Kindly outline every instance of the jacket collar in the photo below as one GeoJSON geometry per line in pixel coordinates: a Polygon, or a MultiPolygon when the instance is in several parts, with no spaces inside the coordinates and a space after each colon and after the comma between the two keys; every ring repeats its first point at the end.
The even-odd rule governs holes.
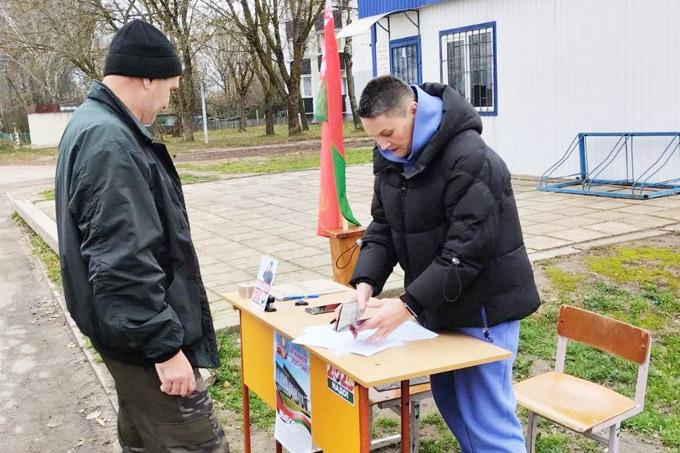
{"type": "Polygon", "coordinates": [[[153,143],[153,137],[146,127],[140,122],[124,104],[107,86],[98,81],[93,81],[88,98],[106,105],[113,110],[115,114],[144,140],[150,143],[153,143]]]}

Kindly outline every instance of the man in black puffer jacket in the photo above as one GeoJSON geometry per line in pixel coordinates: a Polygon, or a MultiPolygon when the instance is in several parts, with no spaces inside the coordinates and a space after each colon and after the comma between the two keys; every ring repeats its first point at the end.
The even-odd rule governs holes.
{"type": "Polygon", "coordinates": [[[536,310],[540,302],[524,243],[508,170],[502,159],[481,139],[482,122],[472,106],[455,91],[445,85],[430,83],[412,87],[390,75],[373,79],[362,93],[359,110],[365,130],[377,140],[374,155],[375,181],[371,223],[367,228],[352,281],[361,307],[373,306],[379,310],[361,329],[378,329],[373,338],[382,339],[403,322],[413,317],[426,327],[436,330],[455,330],[490,341],[513,352],[513,359],[431,376],[432,391],[438,407],[465,452],[519,452],[525,449],[521,426],[515,414],[515,403],[511,383],[512,366],[519,338],[519,321],[536,310]],[[405,271],[405,293],[398,299],[368,300],[379,293],[397,262],[405,271]]]}

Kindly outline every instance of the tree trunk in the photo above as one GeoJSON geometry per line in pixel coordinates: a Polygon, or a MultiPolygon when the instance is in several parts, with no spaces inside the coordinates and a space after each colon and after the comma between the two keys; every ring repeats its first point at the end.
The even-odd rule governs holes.
{"type": "MultiPolygon", "coordinates": [[[[347,95],[349,98],[354,127],[357,131],[363,129],[362,124],[358,115],[353,74],[352,69],[353,65],[352,58],[352,37],[346,37],[343,52],[347,85],[347,95]]],[[[351,13],[348,11],[347,25],[351,23],[351,13]]]]}
{"type": "Polygon", "coordinates": [[[274,120],[273,104],[272,95],[271,91],[265,91],[264,102],[266,130],[265,133],[268,136],[275,135],[274,120]]]}
{"type": "Polygon", "coordinates": [[[286,100],[288,119],[288,136],[300,135],[301,129],[299,119],[300,106],[299,83],[295,78],[291,77],[288,87],[289,92],[286,100]]]}
{"type": "Polygon", "coordinates": [[[304,106],[304,103],[302,97],[300,97],[299,107],[300,109],[300,114],[302,130],[307,131],[309,130],[308,122],[304,106]]]}
{"type": "Polygon", "coordinates": [[[193,133],[195,129],[194,121],[195,99],[195,94],[193,82],[193,67],[191,61],[184,58],[184,72],[180,80],[180,93],[179,91],[182,125],[183,141],[194,141],[194,137],[193,133]]]}
{"type": "Polygon", "coordinates": [[[245,108],[245,104],[246,100],[245,99],[242,95],[239,99],[239,126],[238,131],[242,132],[246,131],[246,123],[245,108]]]}

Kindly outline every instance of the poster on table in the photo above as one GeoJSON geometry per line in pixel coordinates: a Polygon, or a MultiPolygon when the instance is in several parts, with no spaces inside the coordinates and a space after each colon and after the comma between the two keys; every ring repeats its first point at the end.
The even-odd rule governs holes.
{"type": "Polygon", "coordinates": [[[286,449],[292,453],[312,453],[311,419],[310,380],[310,367],[309,354],[302,346],[295,344],[279,333],[275,331],[274,340],[274,359],[276,395],[275,439],[286,449]]]}
{"type": "Polygon", "coordinates": [[[251,301],[254,303],[263,311],[265,310],[267,301],[274,279],[277,270],[278,264],[277,260],[267,256],[261,256],[257,278],[251,301]]]}

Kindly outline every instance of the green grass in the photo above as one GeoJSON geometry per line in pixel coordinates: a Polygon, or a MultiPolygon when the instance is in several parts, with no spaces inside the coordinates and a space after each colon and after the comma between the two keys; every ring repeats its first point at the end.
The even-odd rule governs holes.
{"type": "Polygon", "coordinates": [[[587,277],[582,274],[578,274],[567,272],[554,265],[546,267],[544,270],[553,287],[559,291],[572,292],[578,289],[585,279],[587,277]]]}
{"type": "Polygon", "coordinates": [[[56,158],[57,152],[57,148],[46,148],[34,149],[27,147],[21,147],[17,148],[9,147],[2,147],[0,150],[0,166],[7,165],[17,165],[34,163],[37,161],[44,161],[53,162],[56,158]]]}
{"type": "Polygon", "coordinates": [[[422,427],[425,428],[429,426],[433,428],[435,432],[435,438],[427,437],[421,439],[420,446],[420,452],[425,453],[447,453],[460,451],[460,446],[441,416],[438,412],[433,412],[421,418],[420,422],[422,427]]]}
{"type": "Polygon", "coordinates": [[[398,433],[400,432],[400,420],[396,418],[392,417],[380,417],[373,420],[371,435],[372,439],[380,438],[398,433]]]}
{"type": "MultiPolygon", "coordinates": [[[[215,380],[209,389],[210,394],[218,408],[226,408],[242,417],[242,401],[239,338],[238,333],[224,331],[217,334],[217,340],[221,362],[221,366],[215,371],[215,380]]],[[[252,392],[250,392],[250,412],[252,425],[260,429],[268,429],[272,427],[274,422],[275,412],[263,401],[252,392]]]]}
{"type": "MultiPolygon", "coordinates": [[[[163,141],[166,145],[170,153],[174,155],[209,148],[220,148],[265,145],[315,139],[319,139],[321,135],[321,127],[317,124],[309,124],[309,130],[295,136],[288,136],[287,125],[275,125],[275,136],[265,136],[265,126],[252,127],[241,133],[236,129],[229,129],[209,130],[209,144],[204,144],[202,140],[202,130],[194,133],[195,142],[186,142],[179,138],[168,136],[163,136],[163,141]]],[[[344,138],[365,137],[365,131],[355,131],[351,122],[344,122],[344,138]]]]}
{"type": "MultiPolygon", "coordinates": [[[[680,325],[680,294],[678,282],[680,275],[680,253],[671,247],[630,246],[626,245],[590,251],[582,260],[590,275],[570,273],[560,268],[559,262],[541,263],[551,283],[551,288],[539,311],[522,322],[519,354],[515,369],[521,379],[525,375],[530,361],[545,360],[552,369],[554,362],[557,314],[560,305],[565,303],[587,309],[650,330],[653,343],[647,390],[646,405],[643,413],[623,423],[623,428],[639,435],[659,438],[667,448],[680,449],[680,325]]],[[[599,383],[630,397],[634,395],[637,365],[611,355],[571,341],[567,353],[566,372],[599,383]]],[[[539,439],[539,451],[568,451],[571,440],[562,433],[551,429],[539,439]]],[[[588,451],[593,447],[589,442],[575,451],[588,451]]]]}
{"type": "Polygon", "coordinates": [[[55,193],[54,189],[47,189],[47,190],[40,192],[40,196],[41,196],[43,201],[55,200],[55,193]]]}
{"type": "Polygon", "coordinates": [[[670,269],[680,269],[680,252],[664,247],[626,247],[615,248],[614,253],[601,256],[593,256],[588,259],[588,269],[592,272],[608,277],[618,284],[636,284],[640,287],[655,284],[675,290],[679,289],[677,276],[670,269]]]}
{"type": "Polygon", "coordinates": [[[61,269],[58,255],[29,227],[18,214],[14,213],[12,218],[17,224],[28,236],[33,252],[41,261],[46,269],[48,278],[60,287],[62,287],[61,269]]]}
{"type": "MultiPolygon", "coordinates": [[[[182,171],[221,174],[236,174],[240,173],[253,174],[267,174],[318,168],[320,164],[320,158],[318,153],[303,153],[297,152],[263,157],[206,163],[179,164],[178,168],[182,171]]],[[[346,150],[346,165],[366,164],[372,162],[372,148],[368,147],[354,148],[346,150]]]]}
{"type": "Polygon", "coordinates": [[[218,180],[218,176],[212,175],[196,175],[188,173],[180,173],[180,178],[182,185],[186,185],[206,182],[210,182],[218,180]]]}

